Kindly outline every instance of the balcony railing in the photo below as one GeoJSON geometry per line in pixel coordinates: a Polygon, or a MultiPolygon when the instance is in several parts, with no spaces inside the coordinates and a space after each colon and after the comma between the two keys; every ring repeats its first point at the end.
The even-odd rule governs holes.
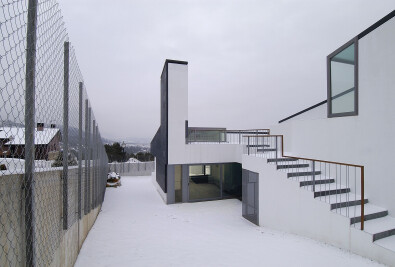
{"type": "Polygon", "coordinates": [[[269,129],[260,129],[238,130],[228,130],[225,128],[214,128],[192,127],[188,127],[188,134],[186,138],[186,143],[190,144],[194,143],[221,144],[221,143],[228,144],[242,144],[244,135],[248,135],[259,136],[271,134],[269,129]]]}

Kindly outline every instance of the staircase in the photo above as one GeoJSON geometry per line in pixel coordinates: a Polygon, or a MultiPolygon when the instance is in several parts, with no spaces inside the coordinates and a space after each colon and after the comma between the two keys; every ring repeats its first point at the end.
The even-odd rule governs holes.
{"type": "MultiPolygon", "coordinates": [[[[329,203],[330,211],[350,219],[350,227],[354,227],[361,230],[361,196],[354,193],[351,187],[347,185],[347,182],[342,182],[328,174],[327,170],[323,170],[321,166],[314,165],[308,161],[298,159],[282,157],[274,157],[282,153],[270,153],[277,150],[275,148],[265,146],[257,149],[255,155],[267,158],[267,162],[271,164],[276,164],[277,170],[286,173],[288,179],[298,181],[301,189],[313,192],[313,197],[318,200],[329,203]]],[[[364,202],[364,232],[368,233],[371,237],[373,243],[395,252],[395,218],[388,215],[388,211],[384,208],[369,203],[369,199],[365,197],[364,202]]]]}

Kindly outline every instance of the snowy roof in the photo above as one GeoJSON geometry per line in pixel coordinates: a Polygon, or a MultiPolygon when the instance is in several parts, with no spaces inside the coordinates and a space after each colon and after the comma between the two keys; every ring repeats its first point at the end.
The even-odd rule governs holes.
{"type": "MultiPolygon", "coordinates": [[[[9,139],[11,140],[6,143],[6,145],[24,145],[25,143],[25,128],[19,127],[0,127],[0,139],[9,139]]],[[[37,131],[37,128],[35,128],[35,144],[48,144],[55,136],[59,131],[59,129],[55,128],[45,128],[41,131],[37,131]]]]}

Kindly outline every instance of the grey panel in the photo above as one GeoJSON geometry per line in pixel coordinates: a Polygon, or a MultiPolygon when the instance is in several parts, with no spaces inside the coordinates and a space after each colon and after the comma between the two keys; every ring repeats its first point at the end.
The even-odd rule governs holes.
{"type": "Polygon", "coordinates": [[[242,173],[242,216],[253,223],[259,226],[259,183],[258,185],[259,179],[259,174],[254,172],[249,171],[243,168],[242,173]]]}
{"type": "Polygon", "coordinates": [[[151,152],[156,158],[157,164],[156,175],[156,179],[158,183],[164,192],[167,193],[167,175],[166,167],[168,162],[168,66],[167,61],[164,65],[163,71],[161,77],[161,91],[160,95],[161,99],[161,108],[160,106],[161,114],[161,124],[157,132],[151,142],[151,152]]]}
{"type": "Polygon", "coordinates": [[[171,204],[175,203],[175,183],[174,185],[175,177],[175,165],[168,165],[167,168],[167,204],[171,204]]]}

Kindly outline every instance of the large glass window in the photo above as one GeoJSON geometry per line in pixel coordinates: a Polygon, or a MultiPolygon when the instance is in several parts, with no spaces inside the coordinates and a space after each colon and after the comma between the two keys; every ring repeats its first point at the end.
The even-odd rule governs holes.
{"type": "Polygon", "coordinates": [[[357,73],[358,69],[357,67],[358,63],[357,52],[357,40],[352,40],[328,56],[328,117],[349,116],[358,114],[358,77],[357,73]]]}
{"type": "Polygon", "coordinates": [[[241,183],[242,171],[241,164],[237,163],[226,163],[222,164],[191,165],[189,165],[189,179],[188,183],[189,191],[189,201],[196,201],[226,198],[241,198],[241,191],[242,187],[241,183]]]}
{"type": "Polygon", "coordinates": [[[189,168],[189,200],[200,200],[220,198],[221,196],[221,170],[220,165],[190,165],[189,168]]]}

